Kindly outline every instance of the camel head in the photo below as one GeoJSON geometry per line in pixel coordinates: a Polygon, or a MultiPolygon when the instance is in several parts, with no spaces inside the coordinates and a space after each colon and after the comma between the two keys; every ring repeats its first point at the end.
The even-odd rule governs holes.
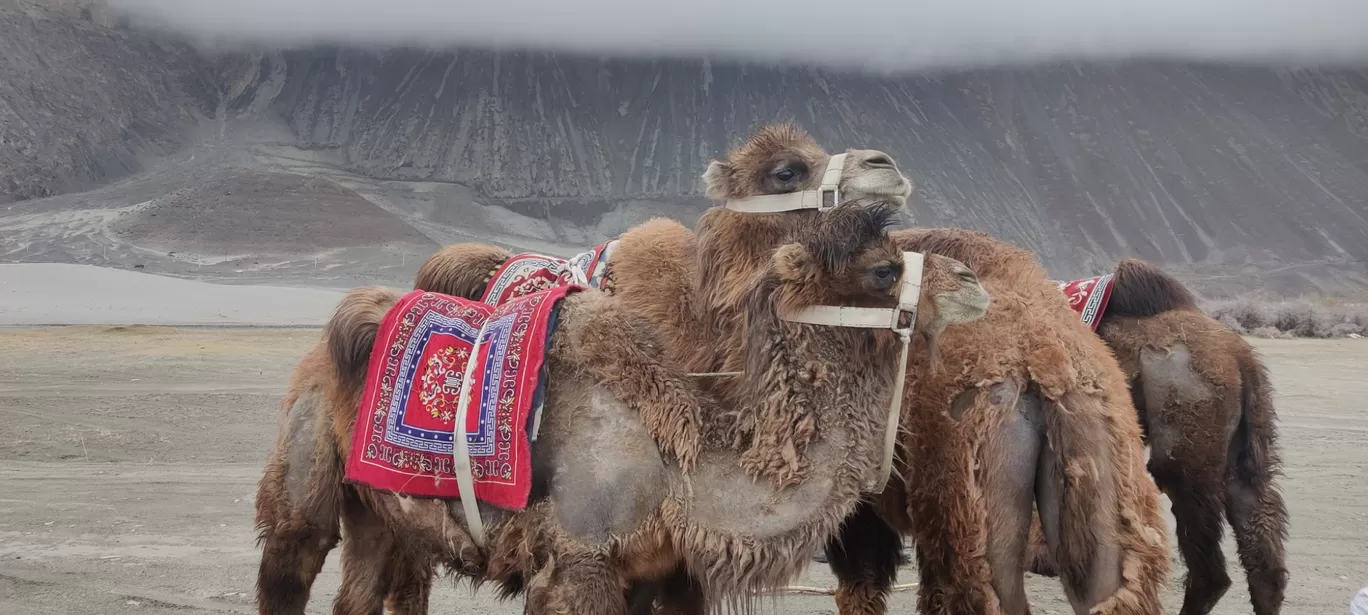
{"type": "Polygon", "coordinates": [[[948,326],[972,322],[984,316],[991,302],[990,296],[971,269],[958,260],[937,254],[926,254],[917,319],[915,329],[920,333],[934,335],[948,326]]]}
{"type": "Polygon", "coordinates": [[[835,433],[862,432],[847,442],[866,443],[869,438],[886,441],[882,465],[874,460],[880,449],[858,444],[850,453],[872,464],[860,471],[869,489],[883,485],[888,477],[911,335],[923,335],[931,346],[941,328],[983,317],[989,297],[973,273],[958,260],[903,251],[888,231],[897,213],[896,205],[880,202],[846,203],[809,219],[776,251],[748,289],[745,350],[746,380],[740,383],[758,410],[739,422],[741,432],[755,434],[741,462],[754,476],[771,476],[781,485],[800,481],[805,474],[805,449],[825,423],[835,433]],[[876,437],[882,421],[883,438],[876,437]]]}
{"type": "MultiPolygon", "coordinates": [[[[891,156],[880,150],[849,149],[838,162],[840,167],[839,181],[827,170],[834,157],[827,153],[802,129],[790,124],[776,124],[763,127],[746,141],[735,147],[723,159],[712,161],[703,176],[707,197],[718,200],[737,201],[772,195],[791,195],[824,189],[823,183],[835,182],[840,195],[825,195],[830,201],[825,206],[834,206],[839,202],[874,199],[901,208],[913,190],[913,184],[899,172],[891,156]]],[[[812,198],[820,200],[822,195],[814,194],[812,198]]],[[[763,211],[783,211],[771,208],[763,211]]]]}
{"type": "MultiPolygon", "coordinates": [[[[861,207],[841,207],[814,221],[817,227],[802,235],[799,241],[782,246],[774,253],[772,266],[779,282],[775,303],[778,313],[792,313],[810,306],[834,306],[884,308],[898,307],[901,299],[907,309],[909,297],[899,297],[904,290],[905,258],[896,241],[886,233],[897,209],[889,203],[875,202],[861,207]]],[[[991,299],[973,271],[958,260],[935,254],[922,255],[920,290],[917,300],[917,317],[913,328],[919,333],[933,335],[948,326],[977,320],[986,313],[991,299]]]]}

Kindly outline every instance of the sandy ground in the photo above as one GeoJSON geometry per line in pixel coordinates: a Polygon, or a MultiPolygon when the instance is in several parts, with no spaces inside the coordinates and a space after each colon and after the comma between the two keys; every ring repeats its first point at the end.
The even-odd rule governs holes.
{"type": "MultiPolygon", "coordinates": [[[[235,330],[82,326],[0,331],[0,614],[251,613],[256,554],[252,525],[253,495],[262,460],[273,441],[278,401],[295,360],[319,337],[316,330],[235,330]]],[[[1342,613],[1357,589],[1368,584],[1368,491],[1363,480],[1368,459],[1368,418],[1359,402],[1368,394],[1368,341],[1256,341],[1270,362],[1278,390],[1288,477],[1283,484],[1292,511],[1291,582],[1285,613],[1295,615],[1342,613]]],[[[444,583],[435,591],[433,613],[519,613],[519,603],[497,603],[487,591],[472,596],[468,587],[444,583]]],[[[1054,579],[1029,579],[1035,613],[1069,612],[1054,579]]],[[[316,586],[309,613],[327,613],[339,580],[334,556],[316,586]]],[[[831,597],[787,597],[766,612],[833,613],[831,597]]],[[[1249,612],[1242,574],[1232,572],[1237,582],[1215,612],[1225,615],[1249,612]]],[[[807,585],[832,586],[830,574],[819,563],[800,582],[807,585]]],[[[893,613],[913,613],[915,593],[896,594],[893,613]]],[[[1176,578],[1167,594],[1167,607],[1176,612],[1180,582],[1176,578]]],[[[1232,540],[1227,539],[1228,561],[1237,570],[1232,540]]],[[[915,581],[915,570],[904,570],[901,581],[915,581]]]]}

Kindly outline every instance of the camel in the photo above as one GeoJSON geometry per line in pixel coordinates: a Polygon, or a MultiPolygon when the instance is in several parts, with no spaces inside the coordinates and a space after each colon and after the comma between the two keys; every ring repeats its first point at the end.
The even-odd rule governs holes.
{"type": "Polygon", "coordinates": [[[1144,454],[1124,375],[1107,347],[1082,324],[1032,254],[981,233],[954,229],[906,229],[893,232],[901,248],[951,256],[973,267],[995,300],[985,318],[947,331],[938,341],[942,370],[926,371],[922,352],[910,370],[901,427],[899,481],[860,508],[827,547],[827,558],[839,581],[836,599],[842,615],[882,613],[901,558],[901,535],[912,535],[920,572],[919,611],[923,613],[1029,613],[1023,577],[1034,504],[1042,519],[1047,549],[1060,566],[1064,590],[1077,613],[1160,613],[1159,590],[1168,574],[1167,536],[1156,487],[1144,470],[1144,454]]]}
{"type": "MultiPolygon", "coordinates": [[[[1284,549],[1287,532],[1287,510],[1275,483],[1280,471],[1271,383],[1255,350],[1240,336],[1200,310],[1192,294],[1179,281],[1151,264],[1137,259],[1125,259],[1114,269],[1110,301],[1101,314],[1096,334],[1113,350],[1127,376],[1145,440],[1151,447],[1149,471],[1172,502],[1180,551],[1188,569],[1182,615],[1204,615],[1210,612],[1231,585],[1221,547],[1223,512],[1236,535],[1241,563],[1246,571],[1254,614],[1279,614],[1288,578],[1284,549]]],[[[1031,571],[1054,576],[1058,572],[1042,541],[1039,526],[1033,526],[1031,571]]]]}
{"type": "MultiPolygon", "coordinates": [[[[740,368],[735,352],[716,343],[737,328],[749,274],[766,259],[786,230],[819,212],[753,213],[756,196],[818,187],[818,177],[810,171],[828,166],[831,158],[796,126],[770,126],[710,165],[703,177],[711,198],[728,201],[725,207],[713,207],[700,218],[695,234],[674,220],[650,220],[624,235],[609,266],[610,290],[658,327],[669,344],[666,353],[691,372],[727,373],[740,368]]],[[[962,503],[974,486],[963,472],[955,489],[939,501],[933,493],[921,496],[927,507],[918,534],[931,557],[923,557],[923,602],[926,612],[984,612],[997,602],[992,588],[996,577],[1018,611],[1026,608],[1024,593],[1019,589],[1029,512],[1016,516],[1021,536],[995,548],[992,573],[984,560],[985,520],[983,511],[962,503]],[[940,537],[965,525],[970,528],[948,541],[940,537]],[[948,506],[943,512],[932,510],[938,502],[948,506]]],[[[1099,603],[1108,596],[1136,606],[1131,611],[1118,607],[1115,612],[1155,612],[1158,588],[1168,572],[1156,491],[1146,475],[1132,491],[1101,493],[1116,516],[1066,517],[1063,524],[1081,534],[1069,555],[1080,562],[1071,578],[1079,588],[1071,593],[1077,604],[1099,603]],[[1120,564],[1095,574],[1084,569],[1094,550],[1103,552],[1099,566],[1122,557],[1143,565],[1128,567],[1124,584],[1120,564]],[[1120,534],[1110,529],[1118,523],[1129,531],[1120,534]],[[1148,529],[1159,527],[1157,538],[1148,529]]],[[[462,243],[439,251],[419,271],[416,288],[477,293],[508,253],[462,243]]],[[[1077,438],[1083,448],[1100,433],[1114,440],[1135,427],[1131,411],[1119,412],[1133,424],[1117,418],[1116,403],[1128,403],[1120,373],[1106,372],[1107,352],[1094,341],[1076,353],[1104,358],[1102,369],[1119,385],[1103,394],[1108,403],[1099,411],[1091,397],[1082,397],[1097,433],[1054,433],[1055,438],[1077,438]]],[[[1016,356],[1003,359],[1012,365],[979,365],[980,372],[999,378],[1010,368],[1022,387],[1030,384],[1025,357],[1047,364],[1055,358],[1045,350],[1032,354],[1025,337],[1008,318],[1000,318],[991,333],[965,339],[961,357],[1013,339],[1016,356]]],[[[853,180],[861,174],[877,180],[880,167],[894,165],[885,155],[867,150],[848,152],[841,189],[908,195],[912,184],[853,180]],[[863,168],[851,164],[857,157],[868,161],[863,168]]],[[[653,599],[669,612],[696,612],[702,608],[684,571],[657,589],[663,593],[653,599]]],[[[1102,469],[1127,481],[1139,450],[1115,443],[1108,449],[1088,451],[1112,464],[1102,469]]],[[[878,611],[882,609],[881,589],[892,583],[890,576],[866,590],[850,585],[838,601],[878,611]]],[[[1025,274],[999,283],[1005,289],[1044,281],[1043,271],[1027,255],[1025,274]]],[[[923,452],[915,448],[903,450],[901,472],[909,477],[924,455],[947,455],[946,449],[923,452]]],[[[1034,473],[1018,471],[995,488],[1007,490],[1034,483],[1034,473]]],[[[1074,318],[1054,289],[1048,299],[1033,295],[1030,300],[1065,309],[1060,315],[1074,318]]],[[[1074,370],[1065,369],[1049,382],[1063,387],[1078,382],[1074,370]]],[[[1048,349],[1065,352],[1054,332],[1039,332],[1048,349]]],[[[1088,496],[1071,488],[1063,492],[1084,502],[1066,511],[1088,511],[1088,496]]],[[[898,549],[894,549],[881,567],[890,575],[896,570],[898,549]]],[[[1095,368],[1083,366],[1084,385],[1091,385],[1095,368]]],[[[925,489],[935,489],[941,480],[930,474],[925,489]]],[[[702,381],[704,388],[726,384],[724,379],[702,381]]],[[[1057,499],[1061,490],[1052,488],[1046,495],[1057,499]]],[[[933,400],[926,405],[936,408],[948,403],[933,400]]],[[[893,502],[904,496],[892,494],[882,499],[893,502]]],[[[1048,365],[1035,365],[1050,377],[1048,365]]],[[[883,543],[868,550],[881,553],[883,543]]],[[[1012,391],[996,388],[999,397],[1012,391]]]]}
{"type": "Polygon", "coordinates": [[[513,512],[479,504],[476,525],[458,502],[405,497],[341,481],[378,325],[399,294],[376,286],[354,290],[343,299],[315,349],[300,362],[282,406],[281,429],[258,490],[257,520],[264,546],[258,588],[260,613],[301,613],[324,557],[343,535],[343,581],[335,613],[426,612],[427,594],[421,580],[438,564],[478,582],[494,581],[506,595],[523,593],[528,613],[572,613],[592,603],[605,613],[627,613],[627,586],[655,581],[682,567],[700,581],[709,602],[750,600],[752,590],[784,583],[799,570],[857,504],[863,486],[878,482],[890,407],[908,339],[934,340],[943,328],[982,317],[990,299],[971,271],[949,257],[929,256],[919,284],[902,280],[908,258],[885,233],[895,207],[865,204],[839,207],[797,233],[755,274],[735,345],[745,348],[745,370],[718,400],[698,394],[687,378],[670,368],[650,324],[609,294],[588,290],[564,298],[547,355],[548,382],[541,431],[532,459],[535,498],[527,508],[513,512]],[[666,453],[645,427],[651,414],[701,418],[697,451],[683,458],[666,453]],[[920,305],[907,330],[897,316],[920,305]]]}

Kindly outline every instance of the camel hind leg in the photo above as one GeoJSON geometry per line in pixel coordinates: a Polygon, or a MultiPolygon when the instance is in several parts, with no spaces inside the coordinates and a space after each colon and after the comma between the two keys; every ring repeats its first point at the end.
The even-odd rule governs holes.
{"type": "Polygon", "coordinates": [[[282,524],[263,534],[263,552],[258,574],[257,589],[258,610],[261,615],[303,615],[312,585],[321,570],[327,555],[338,542],[336,529],[302,525],[285,528],[282,524]]]}
{"type": "Polygon", "coordinates": [[[983,413],[992,433],[978,454],[980,465],[979,476],[988,521],[987,552],[994,587],[1003,613],[1009,615],[1026,615],[1030,610],[1024,583],[1025,555],[1035,497],[1034,489],[1039,453],[1044,436],[1044,428],[1039,397],[1034,391],[1023,392],[1019,384],[1009,380],[987,390],[962,394],[978,398],[977,404],[987,404],[992,411],[983,413]]]}
{"type": "Polygon", "coordinates": [[[1239,557],[1246,572],[1254,615],[1275,615],[1279,613],[1288,579],[1283,542],[1286,534],[1286,510],[1281,495],[1264,484],[1252,483],[1237,477],[1228,481],[1228,502],[1227,513],[1237,541],[1239,557]]]}
{"type": "Polygon", "coordinates": [[[1181,615],[1205,615],[1211,611],[1228,590],[1231,583],[1221,545],[1227,501],[1225,481],[1228,460],[1227,443],[1234,432],[1239,415],[1238,399],[1221,393],[1193,368],[1190,351],[1181,343],[1165,349],[1146,349],[1140,353],[1141,374],[1135,383],[1145,404],[1143,411],[1151,448],[1149,471],[1160,488],[1171,499],[1179,550],[1187,569],[1181,615]]]}
{"type": "Polygon", "coordinates": [[[1181,468],[1173,468],[1166,464],[1157,464],[1150,469],[1156,481],[1172,501],[1172,509],[1177,525],[1178,546],[1187,569],[1181,615],[1205,615],[1210,612],[1228,589],[1231,583],[1221,546],[1223,527],[1222,513],[1225,499],[1219,477],[1201,473],[1191,476],[1184,476],[1181,468]]]}
{"type": "Polygon", "coordinates": [[[1043,449],[1037,484],[1037,501],[1045,535],[1051,547],[1065,590],[1076,612],[1104,614],[1147,614],[1160,612],[1159,590],[1167,576],[1168,562],[1163,525],[1158,506],[1158,491],[1143,468],[1139,429],[1125,423],[1134,420],[1132,415],[1118,416],[1103,396],[1074,390],[1060,396],[1057,407],[1046,413],[1049,446],[1043,449]]]}
{"type": "Polygon", "coordinates": [[[268,458],[256,499],[256,519],[262,551],[256,586],[258,609],[261,615],[302,615],[305,611],[312,585],[323,565],[326,557],[339,541],[338,507],[341,487],[341,468],[327,431],[319,428],[321,395],[314,390],[286,398],[277,447],[268,458]]]}
{"type": "Polygon", "coordinates": [[[1241,363],[1242,394],[1241,399],[1241,418],[1229,445],[1227,485],[1227,514],[1237,541],[1240,560],[1245,570],[1255,615],[1275,615],[1279,613],[1288,579],[1284,548],[1287,537],[1287,508],[1273,481],[1280,474],[1280,463],[1273,424],[1272,391],[1263,368],[1254,357],[1241,363]]]}
{"type": "Polygon", "coordinates": [[[342,524],[343,533],[340,590],[334,602],[333,615],[382,615],[386,599],[391,593],[394,580],[390,574],[402,556],[398,551],[393,536],[380,517],[366,505],[355,491],[348,489],[343,507],[342,524]]]}

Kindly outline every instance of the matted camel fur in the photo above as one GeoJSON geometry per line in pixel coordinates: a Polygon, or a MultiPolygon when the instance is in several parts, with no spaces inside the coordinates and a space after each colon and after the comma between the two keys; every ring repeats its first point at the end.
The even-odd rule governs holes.
{"type": "Polygon", "coordinates": [[[918,608],[923,613],[1024,613],[1028,611],[1023,579],[1028,533],[1035,505],[1045,519],[1049,549],[1061,566],[1065,592],[1077,613],[1160,613],[1159,591],[1169,570],[1165,528],[1155,484],[1144,471],[1144,453],[1124,377],[1110,351],[1082,324],[1032,254],[981,233],[954,229],[907,229],[893,232],[903,249],[942,254],[970,263],[996,299],[984,319],[948,331],[937,341],[943,368],[930,373],[918,362],[905,399],[899,468],[905,480],[860,511],[828,547],[828,558],[840,581],[836,600],[843,615],[885,612],[887,594],[897,570],[901,533],[913,536],[921,577],[918,608]]]}
{"type": "MultiPolygon", "coordinates": [[[[1274,481],[1281,475],[1271,384],[1256,351],[1236,333],[1201,311],[1191,293],[1179,281],[1151,264],[1137,259],[1125,259],[1116,267],[1111,300],[1096,333],[1111,347],[1126,374],[1145,439],[1151,447],[1149,471],[1172,502],[1180,551],[1188,568],[1182,614],[1203,615],[1210,612],[1231,585],[1221,547],[1223,517],[1230,523],[1236,538],[1240,560],[1247,574],[1253,612],[1257,615],[1277,615],[1288,580],[1284,548],[1287,537],[1287,509],[1274,481]]],[[[1056,574],[1054,563],[1045,549],[1038,525],[1033,527],[1031,570],[1040,574],[1056,574]]]]}
{"type": "MultiPolygon", "coordinates": [[[[750,271],[763,264],[765,256],[787,229],[818,213],[744,214],[714,206],[699,221],[696,235],[672,220],[651,220],[625,235],[610,266],[614,292],[659,327],[670,344],[666,352],[691,372],[722,372],[740,369],[734,352],[715,343],[736,328],[750,271]]],[[[985,521],[979,509],[958,505],[921,516],[936,558],[924,558],[924,569],[936,573],[924,578],[923,603],[937,606],[933,612],[956,612],[957,605],[983,613],[996,602],[985,557],[985,521]],[[938,537],[966,524],[974,529],[946,542],[938,537]]],[[[811,170],[823,168],[830,157],[801,130],[791,126],[768,127],[710,166],[704,177],[710,197],[721,200],[814,187],[817,177],[811,170]]],[[[452,280],[486,279],[508,253],[488,253],[481,260],[468,244],[434,256],[420,272],[417,287],[443,289],[452,280]],[[477,265],[454,264],[463,259],[477,265]],[[466,273],[451,275],[459,267],[466,273]]],[[[1142,613],[1164,579],[1166,564],[1134,571],[1117,600],[1138,604],[1142,613]]],[[[891,183],[891,189],[851,182],[852,171],[873,174],[893,162],[880,152],[851,152],[846,164],[846,193],[862,186],[906,195],[911,183],[891,183]]],[[[685,574],[666,583],[659,601],[678,613],[702,609],[685,574]]],[[[1008,548],[998,548],[995,569],[1013,571],[1003,574],[1006,593],[1012,593],[1011,576],[1020,577],[1028,516],[1020,522],[1021,537],[1008,548]]],[[[1151,546],[1105,530],[1096,539],[1096,548],[1113,546],[1140,561],[1150,562],[1151,546]]],[[[1111,594],[1104,589],[1122,573],[1119,563],[1110,574],[1080,575],[1095,579],[1093,586],[1077,592],[1076,601],[1094,603],[1111,594]]],[[[999,267],[1003,288],[1012,288],[1017,280],[1044,281],[1039,267],[1019,273],[999,267]]],[[[993,335],[980,338],[983,343],[999,344],[999,338],[1021,342],[1023,335],[1001,322],[993,335]]],[[[1104,458],[1123,471],[1108,473],[1124,475],[1134,461],[1124,455],[1104,458]]],[[[1034,483],[1034,464],[1030,472],[1002,489],[1017,489],[1034,483]]],[[[1158,514],[1156,498],[1138,517],[1145,521],[1158,514]]],[[[1087,528],[1100,521],[1063,519],[1070,527],[1087,528]]],[[[1124,509],[1120,494],[1104,493],[1116,510],[1124,509]]],[[[1097,434],[1084,434],[1077,446],[1086,446],[1097,434]]],[[[903,451],[903,467],[918,463],[903,451]]],[[[704,386],[726,385],[723,379],[704,381],[704,386]]],[[[955,493],[975,487],[966,479],[955,493]]],[[[1106,426],[1094,424],[1100,433],[1111,433],[1106,426]]],[[[896,570],[896,543],[890,560],[896,570]]],[[[1028,254],[1022,262],[1036,267],[1028,254]]],[[[1052,348],[1059,348],[1058,338],[1051,338],[1052,348]]],[[[843,596],[844,604],[860,603],[843,596]]],[[[1115,517],[1097,517],[1110,524],[1115,517]]],[[[1087,531],[1079,530],[1088,539],[1095,537],[1087,531]]]]}
{"type": "MultiPolygon", "coordinates": [[[[385,603],[397,613],[425,612],[427,576],[435,563],[480,582],[492,580],[507,594],[525,593],[528,613],[573,613],[592,603],[606,613],[626,613],[626,586],[655,581],[682,567],[700,581],[709,601],[750,601],[751,591],[788,581],[857,505],[861,488],[877,471],[899,345],[893,331],[785,323],[781,316],[808,305],[893,307],[902,271],[901,253],[885,232],[894,209],[870,205],[844,207],[818,219],[792,243],[779,248],[752,281],[739,339],[727,343],[746,347],[746,373],[720,403],[697,394],[684,376],[669,367],[649,324],[604,293],[585,291],[565,299],[548,356],[548,385],[541,436],[534,451],[534,504],[516,514],[480,506],[488,525],[488,549],[478,548],[467,532],[458,503],[398,496],[340,482],[363,378],[380,319],[400,294],[371,286],[348,293],[325,329],[323,342],[300,363],[282,408],[280,435],[258,491],[258,522],[264,547],[257,588],[262,613],[301,613],[323,558],[343,534],[343,582],[334,613],[373,613],[385,603]],[[704,429],[694,469],[687,472],[648,435],[641,417],[649,413],[701,416],[704,429]],[[781,476],[745,463],[748,454],[781,444],[763,435],[806,430],[805,447],[782,451],[791,468],[781,476]]],[[[950,258],[927,258],[915,331],[930,338],[943,327],[983,316],[989,298],[970,270],[950,258]]]]}

